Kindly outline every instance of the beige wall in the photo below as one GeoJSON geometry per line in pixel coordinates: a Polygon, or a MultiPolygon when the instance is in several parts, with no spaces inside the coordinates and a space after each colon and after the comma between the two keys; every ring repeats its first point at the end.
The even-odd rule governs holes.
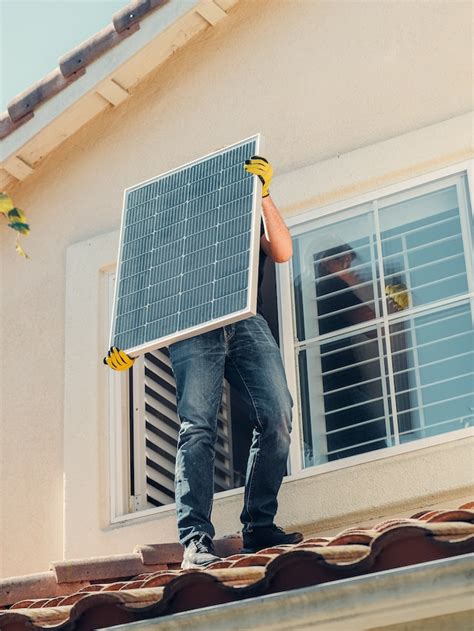
{"type": "MultiPolygon", "coordinates": [[[[355,150],[471,111],[471,4],[467,2],[343,2],[242,0],[227,18],[180,51],[136,89],[133,97],[115,110],[107,111],[68,140],[13,192],[19,205],[27,211],[33,230],[25,245],[32,259],[26,263],[17,256],[3,233],[1,237],[1,287],[2,293],[1,366],[5,374],[1,384],[1,491],[0,576],[45,570],[49,562],[70,554],[97,554],[101,545],[118,552],[130,550],[130,541],[142,541],[155,530],[131,530],[124,540],[115,528],[107,540],[99,531],[98,504],[107,500],[94,495],[92,507],[83,489],[96,486],[98,444],[79,443],[66,451],[68,459],[76,455],[71,493],[65,498],[75,536],[69,546],[63,535],[64,471],[68,471],[69,461],[63,462],[65,365],[80,368],[101,358],[96,336],[89,329],[99,324],[85,321],[73,341],[74,357],[65,358],[65,298],[66,252],[69,245],[118,229],[124,188],[260,130],[266,138],[266,153],[276,166],[275,192],[302,166],[316,171],[320,161],[330,169],[325,182],[329,192],[338,170],[337,162],[355,150]]],[[[464,122],[464,141],[457,135],[440,138],[435,148],[430,145],[423,170],[458,161],[469,155],[469,125],[464,122]]],[[[83,388],[90,376],[77,384],[83,404],[76,440],[85,439],[88,429],[100,435],[106,422],[91,391],[83,388]]],[[[369,181],[374,164],[370,152],[352,162],[358,168],[345,174],[346,184],[354,184],[354,176],[369,181]]],[[[291,193],[281,190],[287,208],[303,208],[318,192],[301,194],[293,182],[291,193]]],[[[419,169],[423,156],[403,175],[390,169],[387,181],[400,180],[419,169]]],[[[411,162],[407,144],[405,159],[411,162]]]]}

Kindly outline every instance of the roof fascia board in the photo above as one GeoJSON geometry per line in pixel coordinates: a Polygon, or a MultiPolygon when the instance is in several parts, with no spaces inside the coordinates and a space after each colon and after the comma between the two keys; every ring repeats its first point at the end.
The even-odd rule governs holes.
{"type": "Polygon", "coordinates": [[[238,631],[243,628],[251,628],[255,631],[322,628],[326,631],[360,631],[435,617],[469,611],[472,606],[471,580],[474,569],[474,560],[470,554],[450,558],[309,587],[196,610],[114,627],[114,631],[179,631],[184,628],[191,628],[195,631],[207,631],[211,628],[224,628],[228,631],[238,631]]]}
{"type": "Polygon", "coordinates": [[[132,57],[138,53],[153,40],[159,37],[171,26],[191,12],[197,12],[200,4],[199,0],[171,0],[158,10],[140,22],[140,29],[130,37],[126,39],[93,62],[86,69],[85,75],[35,110],[34,115],[30,120],[7,136],[0,144],[0,161],[4,162],[9,158],[19,153],[26,143],[54,121],[59,116],[83,97],[95,90],[96,86],[106,80],[132,57]]]}

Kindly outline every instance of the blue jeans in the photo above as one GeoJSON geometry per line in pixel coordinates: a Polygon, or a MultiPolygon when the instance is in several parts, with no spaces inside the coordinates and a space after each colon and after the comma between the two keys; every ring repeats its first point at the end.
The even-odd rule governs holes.
{"type": "MultiPolygon", "coordinates": [[[[243,510],[240,517],[244,531],[271,525],[277,510],[277,495],[285,472],[290,442],[292,400],[288,388],[279,349],[264,318],[258,315],[171,345],[169,351],[176,380],[178,413],[181,421],[176,462],[175,487],[179,539],[182,544],[198,534],[206,534],[213,539],[215,532],[210,519],[213,501],[214,481],[214,446],[217,434],[217,417],[221,402],[224,376],[250,404],[254,429],[247,467],[243,510]]],[[[239,419],[233,419],[234,426],[239,419]]]]}

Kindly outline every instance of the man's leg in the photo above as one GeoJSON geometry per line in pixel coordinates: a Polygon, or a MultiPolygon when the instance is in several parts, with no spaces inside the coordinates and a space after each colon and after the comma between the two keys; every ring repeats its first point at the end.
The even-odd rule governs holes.
{"type": "Polygon", "coordinates": [[[214,529],[210,520],[213,499],[214,483],[214,448],[217,432],[217,417],[222,395],[224,371],[225,351],[223,331],[219,329],[178,342],[169,347],[170,355],[177,386],[177,408],[181,423],[176,461],[175,480],[176,505],[179,539],[182,544],[200,535],[207,535],[211,540],[214,535],[214,529]]]}
{"type": "Polygon", "coordinates": [[[292,400],[288,388],[279,349],[264,318],[259,315],[236,323],[234,335],[229,339],[229,348],[226,366],[226,377],[249,402],[253,411],[254,430],[247,468],[244,506],[241,516],[244,538],[244,547],[249,547],[246,542],[254,542],[257,549],[260,540],[264,546],[267,539],[270,545],[277,543],[291,543],[301,540],[301,534],[286,535],[280,531],[271,535],[274,519],[277,509],[277,496],[286,468],[290,442],[292,400]],[[258,537],[255,533],[263,533],[263,538],[258,537]]]}

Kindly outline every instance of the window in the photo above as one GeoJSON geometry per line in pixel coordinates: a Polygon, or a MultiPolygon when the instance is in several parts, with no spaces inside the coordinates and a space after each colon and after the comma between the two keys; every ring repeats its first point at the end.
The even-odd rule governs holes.
{"type": "Polygon", "coordinates": [[[472,424],[474,407],[473,271],[470,220],[466,178],[454,176],[301,224],[293,228],[295,252],[292,264],[294,301],[295,345],[304,467],[315,465],[464,428],[472,424]]]}

